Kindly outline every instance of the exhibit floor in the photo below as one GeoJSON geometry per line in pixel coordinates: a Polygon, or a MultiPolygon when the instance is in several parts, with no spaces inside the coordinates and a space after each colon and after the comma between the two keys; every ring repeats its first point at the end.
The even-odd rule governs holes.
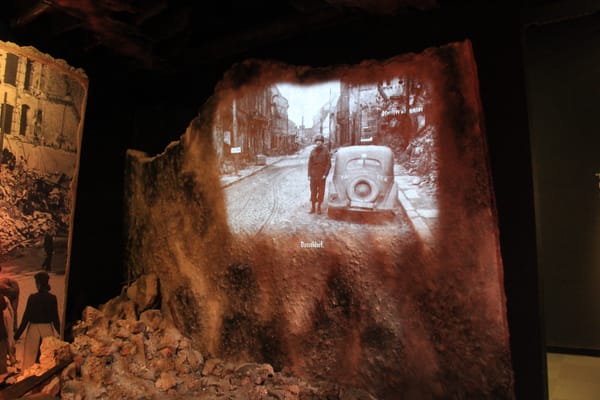
{"type": "Polygon", "coordinates": [[[600,357],[552,353],[547,353],[548,382],[549,390],[549,400],[596,400],[600,398],[600,357]]]}

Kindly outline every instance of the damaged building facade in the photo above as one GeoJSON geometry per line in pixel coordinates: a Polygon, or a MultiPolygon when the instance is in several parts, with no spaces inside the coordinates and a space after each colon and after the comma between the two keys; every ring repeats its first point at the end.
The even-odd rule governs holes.
{"type": "Polygon", "coordinates": [[[215,149],[221,164],[225,165],[233,161],[233,157],[237,157],[247,162],[253,162],[258,155],[271,155],[288,154],[295,149],[295,124],[288,119],[288,100],[282,96],[277,87],[274,85],[231,100],[217,110],[214,123],[213,134],[215,149]]]}
{"type": "Polygon", "coordinates": [[[323,102],[318,112],[309,118],[313,125],[306,127],[303,121],[299,126],[288,117],[289,100],[283,96],[276,85],[258,89],[229,100],[216,111],[213,135],[216,150],[223,170],[227,171],[226,165],[237,159],[244,162],[256,162],[258,155],[280,155],[291,154],[303,146],[311,144],[315,135],[323,135],[331,148],[362,144],[377,144],[390,146],[399,158],[413,141],[428,133],[425,108],[430,100],[424,82],[417,76],[405,75],[377,83],[360,83],[344,81],[339,81],[339,94],[331,94],[328,99],[310,99],[323,102]]]}
{"type": "Polygon", "coordinates": [[[391,146],[397,155],[404,150],[410,141],[422,134],[426,125],[424,108],[428,101],[424,83],[418,78],[400,76],[374,84],[364,84],[348,82],[341,82],[339,99],[330,114],[335,117],[335,122],[330,139],[335,146],[341,146],[363,144],[381,144],[391,146]]]}
{"type": "Polygon", "coordinates": [[[84,73],[75,70],[62,61],[57,62],[32,48],[22,47],[6,42],[0,42],[0,144],[1,154],[0,219],[2,223],[0,230],[0,255],[4,258],[12,249],[33,246],[48,232],[63,236],[67,236],[70,224],[74,192],[73,182],[76,175],[81,131],[87,95],[87,81],[84,73]]]}
{"type": "Polygon", "coordinates": [[[73,165],[60,162],[52,163],[52,171],[43,171],[49,166],[34,155],[39,147],[72,154],[76,153],[78,144],[77,135],[83,112],[81,108],[85,94],[81,85],[55,67],[23,53],[15,46],[14,52],[8,47],[0,48],[0,128],[2,149],[6,149],[12,153],[17,161],[28,163],[28,167],[46,172],[59,172],[72,175],[73,165]]]}

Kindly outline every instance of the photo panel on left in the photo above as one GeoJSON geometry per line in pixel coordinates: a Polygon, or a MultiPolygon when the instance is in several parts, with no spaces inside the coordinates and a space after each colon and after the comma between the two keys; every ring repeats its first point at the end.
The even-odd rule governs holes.
{"type": "Polygon", "coordinates": [[[7,366],[3,365],[4,358],[0,353],[0,374],[12,369],[23,370],[37,362],[37,349],[28,348],[34,334],[42,337],[48,335],[61,336],[64,317],[71,237],[81,141],[88,86],[88,78],[82,70],[70,67],[63,60],[56,60],[31,48],[0,41],[0,279],[0,307],[4,316],[0,328],[6,330],[8,355],[7,366]]]}

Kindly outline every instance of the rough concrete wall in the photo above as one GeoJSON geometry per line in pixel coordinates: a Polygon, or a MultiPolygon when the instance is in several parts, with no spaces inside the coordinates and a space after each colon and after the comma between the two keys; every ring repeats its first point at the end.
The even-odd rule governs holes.
{"type": "Polygon", "coordinates": [[[202,349],[217,354],[219,346],[217,334],[220,330],[222,309],[228,303],[220,285],[223,266],[226,262],[229,237],[223,209],[223,200],[209,134],[201,129],[205,125],[200,121],[194,121],[186,133],[182,142],[171,144],[160,157],[146,158],[134,152],[128,153],[129,167],[128,203],[129,209],[128,219],[129,233],[128,251],[130,270],[133,276],[146,271],[154,271],[160,276],[163,307],[182,331],[202,343],[202,349]]]}
{"type": "Polygon", "coordinates": [[[268,362],[278,369],[288,369],[297,374],[357,385],[385,399],[476,398],[514,398],[496,219],[487,160],[475,64],[468,41],[380,62],[366,62],[359,66],[316,70],[288,67],[272,63],[250,62],[236,66],[217,89],[215,97],[177,143],[170,144],[162,155],[152,157],[129,151],[127,209],[129,270],[133,276],[153,271],[160,277],[163,310],[204,354],[230,359],[268,362]],[[301,228],[293,221],[276,229],[251,235],[235,234],[231,232],[211,139],[211,116],[220,103],[230,104],[230,98],[277,81],[315,82],[341,76],[359,83],[392,76],[400,70],[427,79],[434,91],[427,116],[435,133],[439,173],[436,195],[439,203],[439,221],[430,241],[418,236],[409,222],[390,229],[370,228],[356,231],[348,227],[328,231],[327,221],[301,228]],[[320,249],[300,249],[299,242],[323,239],[327,245],[320,249]]]}

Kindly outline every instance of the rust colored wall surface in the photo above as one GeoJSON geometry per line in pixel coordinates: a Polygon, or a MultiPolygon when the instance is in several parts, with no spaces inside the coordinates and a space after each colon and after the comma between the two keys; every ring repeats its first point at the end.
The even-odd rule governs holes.
{"type": "MultiPolygon", "coordinates": [[[[383,62],[367,61],[359,65],[317,70],[251,60],[234,67],[226,76],[214,96],[178,142],[170,144],[161,155],[151,156],[131,150],[127,160],[127,260],[131,276],[155,271],[161,282],[162,308],[184,334],[189,335],[202,353],[237,360],[255,360],[302,375],[357,385],[384,399],[411,398],[513,398],[513,382],[497,223],[487,159],[475,62],[469,42],[461,42],[397,57],[383,62]],[[236,103],[281,82],[309,85],[339,80],[347,88],[348,98],[372,114],[360,114],[361,107],[346,107],[326,98],[313,98],[316,103],[329,105],[329,116],[339,123],[329,134],[351,126],[364,126],[361,115],[378,122],[385,133],[375,137],[377,144],[392,148],[395,160],[393,177],[398,197],[396,213],[391,220],[339,219],[321,214],[307,214],[310,204],[306,167],[312,144],[300,143],[295,154],[271,153],[258,169],[250,157],[239,157],[220,148],[227,118],[232,119],[229,140],[245,130],[244,143],[253,143],[252,128],[238,126],[236,103]],[[376,118],[393,115],[387,102],[403,96],[408,106],[392,108],[405,117],[405,131],[390,129],[398,124],[376,118]],[[412,82],[403,89],[369,91],[368,104],[360,103],[361,87],[385,87],[393,82],[412,82]]],[[[332,153],[342,145],[329,136],[332,153]]],[[[322,203],[324,214],[329,210],[328,200],[322,203]]],[[[332,181],[327,179],[327,190],[332,193],[332,181]]],[[[251,144],[239,150],[252,150],[251,144]]]]}

